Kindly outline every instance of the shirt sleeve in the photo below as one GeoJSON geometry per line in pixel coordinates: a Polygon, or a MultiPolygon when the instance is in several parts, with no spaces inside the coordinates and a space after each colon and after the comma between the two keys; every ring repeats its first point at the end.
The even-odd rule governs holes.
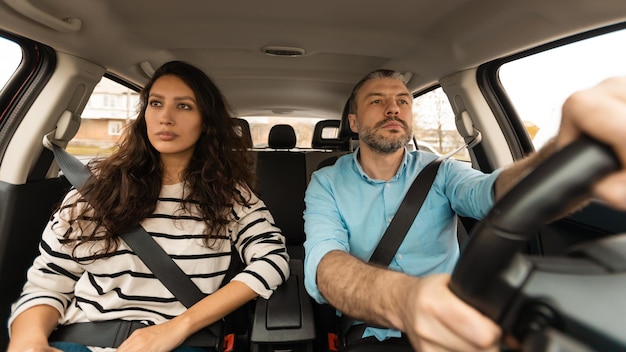
{"type": "Polygon", "coordinates": [[[320,303],[327,303],[319,291],[316,282],[316,275],[318,266],[323,257],[329,252],[337,250],[349,253],[350,249],[347,229],[342,219],[330,185],[330,180],[321,171],[314,172],[305,194],[305,202],[304,223],[306,236],[305,247],[304,275],[305,287],[310,296],[320,303]]]}
{"type": "Polygon", "coordinates": [[[443,163],[445,173],[445,184],[444,189],[447,197],[450,201],[453,209],[456,213],[462,216],[474,218],[479,220],[486,216],[494,204],[494,185],[497,178],[502,170],[499,169],[489,174],[471,168],[469,164],[450,159],[443,163]]]}
{"type": "Polygon", "coordinates": [[[76,283],[81,277],[84,271],[81,265],[72,259],[72,244],[63,244],[63,237],[65,233],[72,230],[68,221],[72,207],[67,204],[74,204],[79,195],[77,191],[73,190],[67,194],[60,209],[53,216],[44,229],[39,248],[40,253],[35,259],[32,265],[27,272],[27,281],[19,298],[11,307],[11,314],[8,322],[9,326],[17,316],[29,308],[38,305],[48,305],[58,310],[62,319],[70,301],[74,296],[74,290],[76,283]]]}
{"type": "Polygon", "coordinates": [[[232,279],[242,282],[248,286],[263,298],[269,298],[275,289],[290,276],[289,263],[289,258],[286,248],[285,239],[279,228],[274,225],[273,217],[263,202],[253,195],[251,207],[239,207],[236,212],[238,218],[234,224],[234,228],[232,232],[233,241],[246,267],[232,279]]]}

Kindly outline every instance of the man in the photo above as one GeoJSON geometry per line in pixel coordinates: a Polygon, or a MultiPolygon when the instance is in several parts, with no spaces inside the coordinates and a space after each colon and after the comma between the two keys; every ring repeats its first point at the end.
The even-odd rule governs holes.
{"type": "MultiPolygon", "coordinates": [[[[360,135],[359,148],[353,153],[342,157],[332,166],[314,173],[305,196],[306,209],[304,215],[307,239],[305,245],[305,285],[311,296],[321,303],[327,302],[342,312],[357,319],[392,329],[371,328],[357,330],[357,339],[349,338],[349,350],[357,350],[360,343],[382,341],[379,350],[447,350],[456,351],[497,350],[501,333],[498,326],[456,297],[447,287],[451,273],[459,255],[454,214],[482,219],[492,206],[495,199],[503,195],[524,170],[537,164],[554,151],[568,144],[584,132],[614,147],[624,165],[626,158],[626,78],[609,80],[594,88],[572,95],[564,105],[562,126],[557,137],[543,149],[522,161],[490,174],[484,174],[453,160],[443,162],[421,210],[388,268],[366,264],[368,260],[415,177],[435,157],[430,154],[406,151],[405,146],[412,137],[412,96],[396,71],[378,70],[369,74],[354,87],[350,100],[349,127],[360,135]]],[[[595,195],[626,209],[626,170],[606,178],[595,187],[595,195]]]]}

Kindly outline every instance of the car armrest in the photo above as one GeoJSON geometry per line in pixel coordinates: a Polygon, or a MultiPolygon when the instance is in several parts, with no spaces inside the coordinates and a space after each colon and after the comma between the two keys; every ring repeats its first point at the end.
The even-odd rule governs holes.
{"type": "Polygon", "coordinates": [[[315,339],[315,334],[313,310],[311,299],[305,291],[303,280],[304,276],[303,261],[299,259],[291,259],[289,264],[291,273],[287,281],[277,288],[269,299],[258,298],[256,305],[251,335],[251,345],[268,344],[288,344],[301,343],[305,344],[311,342],[315,339]]]}

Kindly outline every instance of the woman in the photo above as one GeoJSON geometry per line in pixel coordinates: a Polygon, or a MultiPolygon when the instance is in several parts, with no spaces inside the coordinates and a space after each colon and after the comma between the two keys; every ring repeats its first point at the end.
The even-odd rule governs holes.
{"type": "MultiPolygon", "coordinates": [[[[224,97],[206,74],[189,64],[174,60],[160,67],[141,93],[141,108],[138,117],[127,129],[118,151],[106,159],[92,162],[91,166],[97,178],[79,190],[70,191],[44,231],[39,254],[30,270],[22,295],[13,306],[9,323],[11,334],[9,351],[59,351],[48,346],[48,337],[57,325],[65,326],[73,323],[116,320],[139,321],[149,326],[135,331],[119,346],[118,351],[198,351],[181,345],[187,337],[218,320],[257,296],[267,297],[289,276],[288,261],[284,238],[264,205],[250,189],[254,178],[242,140],[237,133],[224,97]],[[207,296],[188,310],[158,281],[119,236],[138,223],[142,226],[207,296]],[[221,282],[230,262],[231,244],[236,248],[246,267],[220,289],[221,282]]],[[[66,342],[50,344],[68,351],[100,350],[66,342]]]]}

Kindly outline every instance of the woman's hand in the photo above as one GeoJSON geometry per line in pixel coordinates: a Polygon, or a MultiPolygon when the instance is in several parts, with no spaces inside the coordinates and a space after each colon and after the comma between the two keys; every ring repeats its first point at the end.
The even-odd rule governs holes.
{"type": "Polygon", "coordinates": [[[173,350],[182,344],[188,336],[187,332],[183,329],[181,325],[170,321],[168,322],[139,329],[134,331],[127,340],[122,343],[117,350],[117,352],[168,352],[173,350]]]}
{"type": "Polygon", "coordinates": [[[48,345],[48,337],[56,326],[60,316],[59,312],[55,308],[45,305],[37,305],[26,310],[17,316],[11,325],[11,338],[6,352],[63,352],[48,345]]]}

